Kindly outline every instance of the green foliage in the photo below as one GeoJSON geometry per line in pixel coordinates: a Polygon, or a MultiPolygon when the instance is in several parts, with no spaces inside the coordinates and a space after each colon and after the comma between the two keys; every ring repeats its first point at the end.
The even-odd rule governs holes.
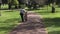
{"type": "Polygon", "coordinates": [[[13,5],[17,5],[18,4],[18,0],[8,0],[8,3],[13,5]]]}

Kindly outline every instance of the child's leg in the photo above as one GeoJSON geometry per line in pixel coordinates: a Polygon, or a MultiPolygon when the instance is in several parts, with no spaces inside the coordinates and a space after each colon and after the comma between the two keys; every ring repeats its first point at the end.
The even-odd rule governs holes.
{"type": "Polygon", "coordinates": [[[25,14],[25,21],[27,21],[27,11],[25,14]]]}

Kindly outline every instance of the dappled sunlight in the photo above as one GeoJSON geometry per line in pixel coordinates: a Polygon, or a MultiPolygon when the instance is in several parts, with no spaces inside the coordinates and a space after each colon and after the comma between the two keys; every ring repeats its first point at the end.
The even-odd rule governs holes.
{"type": "Polygon", "coordinates": [[[19,23],[17,22],[21,19],[19,18],[13,18],[9,19],[6,19],[6,20],[2,22],[1,20],[0,24],[1,22],[4,23],[19,23]]]}
{"type": "Polygon", "coordinates": [[[54,18],[47,18],[43,19],[46,20],[44,22],[46,25],[46,27],[49,27],[53,25],[56,27],[60,27],[60,18],[58,17],[54,18]]]}
{"type": "Polygon", "coordinates": [[[60,34],[60,17],[56,17],[52,18],[45,18],[44,21],[46,27],[48,32],[48,34],[60,34]]]}
{"type": "Polygon", "coordinates": [[[19,23],[21,20],[21,18],[12,18],[8,19],[9,18],[2,20],[1,19],[0,23],[19,23]]]}
{"type": "MultiPolygon", "coordinates": [[[[8,34],[9,30],[10,32],[12,28],[13,29],[17,24],[6,24],[6,26],[1,25],[0,28],[0,34],[8,34]]],[[[5,24],[4,23],[4,25],[5,25],[5,24]]]]}
{"type": "Polygon", "coordinates": [[[17,23],[19,23],[17,22],[21,19],[19,13],[20,12],[14,12],[16,11],[12,12],[14,11],[6,11],[2,12],[2,15],[0,17],[0,23],[15,23],[13,22],[17,23]],[[14,14],[13,15],[13,13],[14,13],[14,14]]]}
{"type": "MultiPolygon", "coordinates": [[[[49,34],[60,34],[60,8],[56,8],[56,13],[51,13],[51,7],[43,7],[44,8],[34,9],[32,10],[32,9],[25,9],[29,11],[32,11],[39,14],[39,15],[41,15],[42,18],[43,19],[43,22],[45,24],[45,26],[41,25],[41,23],[25,23],[25,24],[20,24],[20,25],[17,24],[21,23],[21,18],[19,14],[19,9],[16,9],[16,10],[15,9],[10,10],[6,9],[4,10],[4,8],[1,13],[2,15],[0,16],[0,32],[1,34],[6,34],[10,31],[16,26],[18,25],[18,28],[17,28],[19,32],[19,28],[21,28],[21,30],[20,31],[22,31],[23,30],[24,31],[24,29],[27,29],[25,30],[26,31],[26,30],[34,30],[35,32],[36,30],[34,30],[34,27],[35,29],[40,29],[41,26],[42,28],[44,27],[47,28],[47,30],[49,32],[49,34]],[[23,27],[21,25],[23,25],[23,27]],[[30,25],[32,25],[30,26],[30,25]],[[26,28],[26,27],[28,27],[26,28]],[[38,25],[39,25],[39,26],[38,25]],[[36,26],[36,27],[35,27],[36,26]],[[38,27],[37,26],[38,26],[38,27]],[[46,27],[45,27],[46,26],[46,27]]],[[[34,21],[35,22],[38,20],[34,21]]],[[[31,20],[33,22],[33,20],[31,20]]],[[[30,14],[31,15],[31,14],[30,14]]],[[[33,16],[33,15],[32,15],[33,16]]],[[[32,19],[33,19],[33,18],[32,19]]],[[[33,32],[34,33],[34,32],[33,32]]]]}
{"type": "Polygon", "coordinates": [[[12,28],[13,29],[16,25],[17,26],[19,22],[20,24],[21,19],[19,13],[19,12],[12,10],[14,11],[10,10],[5,10],[7,11],[3,10],[2,10],[0,18],[0,34],[8,34],[9,30],[10,32],[12,28]]]}
{"type": "Polygon", "coordinates": [[[60,31],[52,31],[47,34],[60,34],[60,31]]]}
{"type": "Polygon", "coordinates": [[[27,16],[27,21],[25,22],[23,22],[20,24],[9,33],[10,34],[16,34],[14,33],[19,34],[24,34],[22,33],[27,34],[47,34],[44,24],[42,21],[42,18],[39,17],[42,17],[37,14],[30,12],[32,13],[28,13],[27,16]]]}

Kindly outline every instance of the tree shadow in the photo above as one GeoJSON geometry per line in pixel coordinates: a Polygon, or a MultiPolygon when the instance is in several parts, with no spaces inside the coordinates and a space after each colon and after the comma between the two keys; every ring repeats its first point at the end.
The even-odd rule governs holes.
{"type": "Polygon", "coordinates": [[[10,32],[12,28],[13,29],[17,24],[10,24],[12,25],[2,26],[0,28],[0,33],[8,34],[9,30],[10,32]]]}
{"type": "Polygon", "coordinates": [[[0,9],[1,10],[10,10],[7,8],[3,8],[5,9],[0,9]]]}
{"type": "Polygon", "coordinates": [[[20,22],[22,20],[19,18],[10,18],[12,19],[8,19],[4,21],[0,21],[0,23],[9,23],[20,22]]]}
{"type": "Polygon", "coordinates": [[[40,10],[44,10],[46,9],[42,9],[38,8],[40,9],[25,9],[29,11],[40,10]]]}
{"type": "Polygon", "coordinates": [[[4,8],[0,9],[1,10],[10,10],[21,9],[19,8],[13,8],[9,9],[7,8],[4,8]]]}
{"type": "MultiPolygon", "coordinates": [[[[36,15],[32,16],[27,17],[27,21],[20,24],[9,33],[10,34],[18,34],[16,33],[20,34],[24,34],[22,33],[27,34],[46,34],[46,31],[45,26],[40,17],[41,16],[36,17],[36,15]],[[45,32],[42,32],[43,31],[45,32]]],[[[33,14],[32,13],[32,15],[33,15],[33,14]]]]}
{"type": "Polygon", "coordinates": [[[37,11],[35,12],[41,15],[47,15],[52,13],[49,11],[45,11],[41,10],[43,11],[37,11]]]}
{"type": "Polygon", "coordinates": [[[46,27],[49,27],[54,25],[56,27],[60,27],[60,18],[58,17],[54,18],[45,18],[44,20],[46,27]]]}
{"type": "Polygon", "coordinates": [[[9,11],[4,11],[7,12],[13,12],[13,10],[7,10],[9,11]]]}
{"type": "Polygon", "coordinates": [[[60,34],[60,31],[52,31],[54,32],[50,32],[47,34],[60,34]]]}
{"type": "Polygon", "coordinates": [[[0,21],[0,24],[4,24],[5,25],[1,25],[0,28],[0,32],[2,32],[8,34],[8,32],[12,30],[16,25],[17,27],[17,23],[19,22],[20,24],[20,19],[18,18],[10,18],[12,19],[8,19],[4,21],[0,21]],[[15,22],[16,20],[17,22],[15,22]]]}
{"type": "Polygon", "coordinates": [[[23,23],[19,25],[10,32],[9,34],[17,34],[17,33],[21,34],[25,33],[23,34],[30,34],[28,33],[32,34],[35,33],[36,34],[40,34],[40,33],[44,34],[42,33],[46,34],[45,30],[46,32],[45,27],[43,24],[43,23],[38,22],[34,23],[35,22],[26,21],[28,22],[23,22],[23,23]],[[43,31],[45,32],[40,32],[43,31]]]}
{"type": "Polygon", "coordinates": [[[1,24],[3,21],[0,21],[1,24]]]}
{"type": "Polygon", "coordinates": [[[14,29],[14,27],[16,24],[12,25],[9,26],[8,24],[8,26],[0,27],[0,31],[4,31],[11,30],[13,27],[14,29]]]}

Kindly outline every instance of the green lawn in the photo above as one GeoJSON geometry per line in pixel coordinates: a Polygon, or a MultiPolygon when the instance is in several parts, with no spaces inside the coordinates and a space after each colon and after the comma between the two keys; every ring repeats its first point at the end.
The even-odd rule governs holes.
{"type": "MultiPolygon", "coordinates": [[[[39,12],[40,16],[41,14],[44,20],[45,25],[48,31],[48,34],[60,34],[60,8],[57,8],[56,6],[56,13],[51,13],[51,9],[52,8],[48,7],[48,10],[36,10],[38,14],[39,12]]],[[[45,7],[45,9],[46,9],[46,8],[45,7]]]]}
{"type": "MultiPolygon", "coordinates": [[[[51,13],[51,8],[49,6],[47,11],[47,7],[42,8],[44,9],[38,10],[32,10],[41,15],[42,15],[45,25],[49,34],[60,34],[60,8],[56,8],[56,13],[51,13]]],[[[2,15],[0,17],[0,34],[6,34],[10,31],[12,31],[10,30],[14,28],[14,26],[18,25],[19,21],[21,21],[19,14],[19,12],[14,10],[12,11],[8,11],[10,10],[6,11],[4,11],[6,10],[2,11],[2,15]]]]}
{"type": "Polygon", "coordinates": [[[10,31],[11,31],[12,28],[13,30],[14,26],[15,26],[20,22],[18,21],[22,21],[20,19],[19,12],[17,11],[13,11],[9,10],[11,11],[1,11],[2,15],[0,17],[0,34],[6,34],[10,31]]]}

